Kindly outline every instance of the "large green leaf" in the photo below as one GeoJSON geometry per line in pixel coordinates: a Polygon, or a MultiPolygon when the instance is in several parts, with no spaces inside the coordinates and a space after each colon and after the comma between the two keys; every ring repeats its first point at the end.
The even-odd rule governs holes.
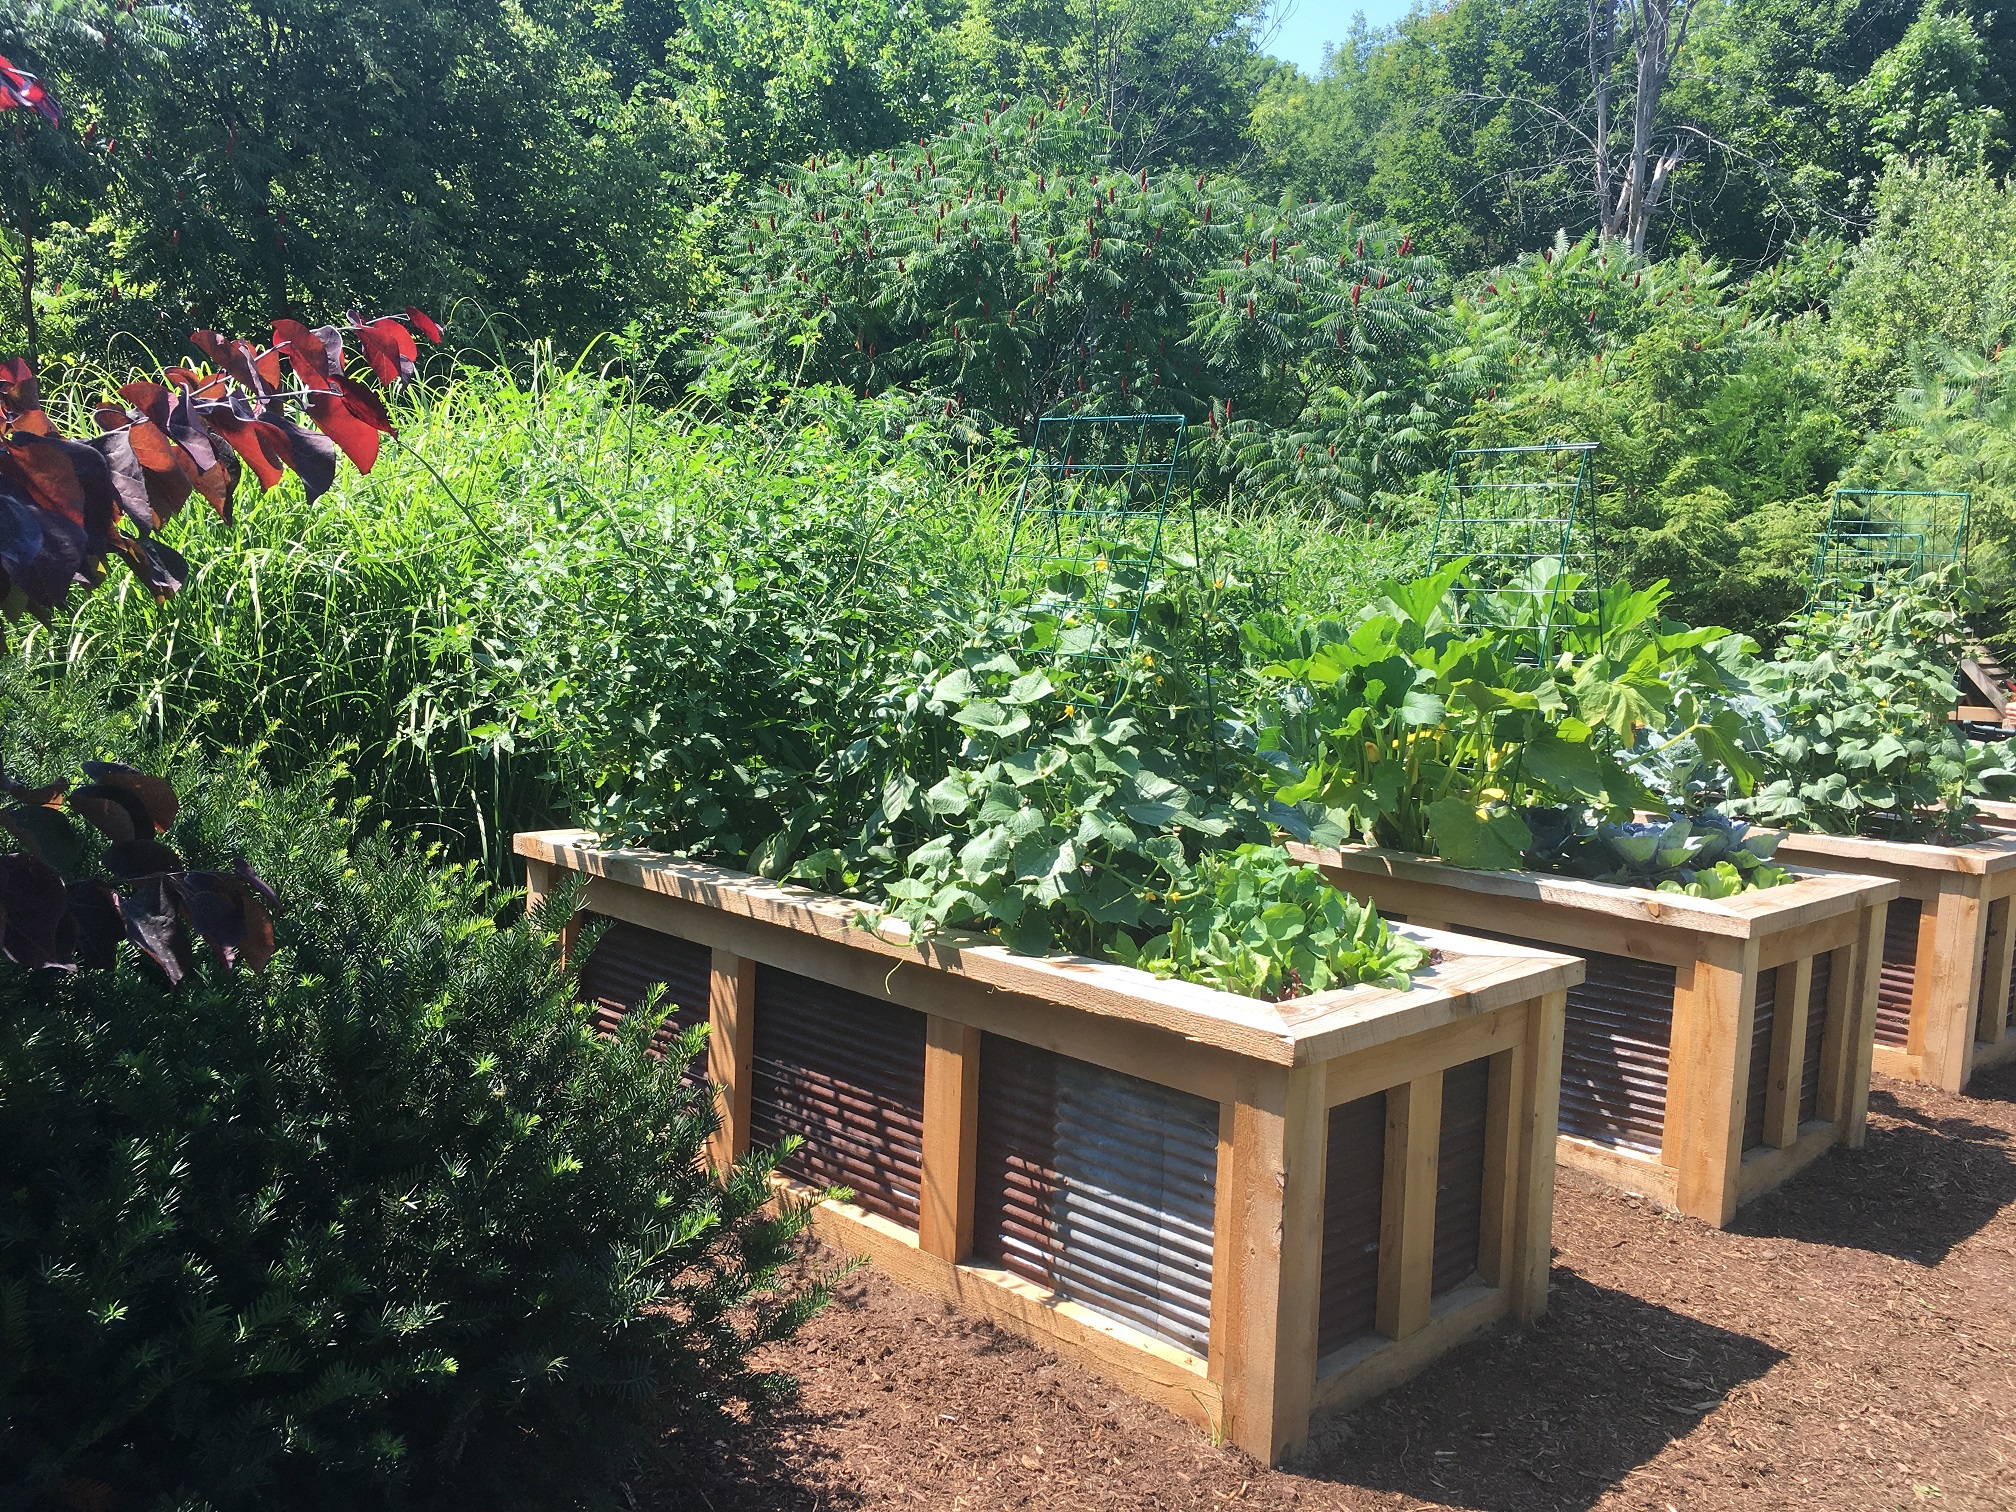
{"type": "Polygon", "coordinates": [[[1515,812],[1499,806],[1480,807],[1462,798],[1449,797],[1427,806],[1429,831],[1439,855],[1452,864],[1477,870],[1505,870],[1517,868],[1533,840],[1529,828],[1515,812]]]}

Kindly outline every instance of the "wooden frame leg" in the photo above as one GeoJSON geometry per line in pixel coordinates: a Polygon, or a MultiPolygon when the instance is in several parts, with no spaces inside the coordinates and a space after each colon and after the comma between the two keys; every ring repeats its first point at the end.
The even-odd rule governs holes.
{"type": "Polygon", "coordinates": [[[1669,1147],[1678,1133],[1676,1205],[1682,1212],[1718,1226],[1726,1225],[1736,1212],[1751,1042],[1753,1038],[1759,943],[1754,940],[1708,942],[1694,970],[1691,991],[1676,994],[1672,1057],[1679,1074],[1669,1081],[1667,1136],[1669,1147]],[[1673,1107],[1676,1084],[1681,1106],[1673,1107]]]}
{"type": "Polygon", "coordinates": [[[708,1144],[708,1158],[717,1170],[724,1170],[749,1150],[755,1021],[756,962],[716,947],[712,952],[709,1006],[710,1029],[707,1053],[708,1080],[720,1090],[720,1121],[708,1144]]]}
{"type": "Polygon", "coordinates": [[[926,1021],[923,1135],[919,1244],[923,1252],[957,1264],[972,1253],[981,1030],[932,1014],[926,1021]]]}
{"type": "Polygon", "coordinates": [[[1931,938],[1928,943],[1921,933],[1919,992],[1913,1006],[1913,1035],[1922,1039],[1924,1081],[1950,1091],[1963,1090],[1971,1067],[1972,1048],[1981,984],[1985,912],[1979,894],[1980,878],[1959,878],[1960,886],[1942,886],[1933,909],[1927,909],[1931,938]],[[1926,971],[1929,942],[1930,968],[1926,971]]]}
{"type": "Polygon", "coordinates": [[[1430,1318],[1443,1073],[1438,1071],[1389,1089],[1386,1094],[1385,1166],[1376,1324],[1380,1332],[1398,1341],[1423,1328],[1430,1318]]]}
{"type": "Polygon", "coordinates": [[[1808,955],[1778,968],[1781,988],[1776,1000],[1768,1067],[1764,1143],[1772,1148],[1787,1148],[1798,1140],[1801,1087],[1810,1011],[1814,958],[1808,955]]]}
{"type": "Polygon", "coordinates": [[[1508,1184],[1514,1207],[1514,1220],[1508,1227],[1508,1265],[1500,1283],[1507,1287],[1513,1317],[1532,1323],[1546,1312],[1552,1257],[1552,1225],[1562,1060],[1565,1034],[1566,991],[1559,991],[1538,997],[1528,1005],[1525,1043],[1527,1075],[1521,1079],[1528,1092],[1520,1101],[1520,1121],[1509,1131],[1520,1157],[1516,1181],[1508,1184]]]}
{"type": "Polygon", "coordinates": [[[1232,1181],[1232,1201],[1219,1205],[1231,1228],[1216,1251],[1229,1262],[1228,1273],[1214,1278],[1213,1365],[1223,1388],[1225,1436],[1258,1459],[1272,1464],[1305,1440],[1314,1395],[1328,1114],[1322,1064],[1295,1068],[1256,1068],[1242,1077],[1241,1096],[1231,1109],[1231,1148],[1221,1149],[1220,1192],[1232,1181]]]}

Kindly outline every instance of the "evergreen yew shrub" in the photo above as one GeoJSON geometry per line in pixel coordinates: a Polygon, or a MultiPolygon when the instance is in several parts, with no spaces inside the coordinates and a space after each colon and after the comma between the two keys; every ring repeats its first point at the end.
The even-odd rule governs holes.
{"type": "MultiPolygon", "coordinates": [[[[558,1507],[620,1505],[619,1484],[666,1426],[773,1399],[786,1383],[751,1367],[750,1350],[797,1327],[821,1296],[783,1294],[777,1276],[805,1214],[765,1209],[772,1158],[755,1156],[718,1181],[699,1158],[715,1117],[709,1095],[678,1080],[697,1032],[660,1061],[647,1056],[645,1022],[614,1044],[597,1040],[554,955],[550,916],[496,922],[502,900],[475,877],[383,832],[361,833],[326,802],[326,782],[275,788],[246,757],[169,763],[185,809],[167,838],[197,865],[246,855],[286,901],[277,955],[263,973],[223,971],[210,955],[174,990],[126,949],[114,971],[0,971],[0,1507],[205,1508],[558,1507]]],[[[28,764],[96,754],[105,725],[35,709],[16,678],[0,753],[20,776],[59,776],[28,764]]]]}

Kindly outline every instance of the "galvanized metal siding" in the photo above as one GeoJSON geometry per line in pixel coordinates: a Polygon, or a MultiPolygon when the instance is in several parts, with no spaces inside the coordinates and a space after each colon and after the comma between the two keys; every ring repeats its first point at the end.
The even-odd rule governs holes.
{"type": "Polygon", "coordinates": [[[1462,931],[1476,937],[1528,944],[1579,956],[1587,963],[1584,983],[1568,990],[1558,1131],[1608,1146],[1657,1152],[1662,1146],[1677,972],[1673,966],[1599,952],[1574,950],[1569,947],[1466,926],[1462,931]]]}
{"type": "Polygon", "coordinates": [[[1825,1037],[1828,1026],[1828,1008],[1835,951],[1814,956],[1805,1043],[1803,1047],[1799,1105],[1799,1119],[1803,1123],[1818,1116],[1820,1086],[1825,1037]]]}
{"type": "Polygon", "coordinates": [[[1386,1099],[1383,1091],[1342,1104],[1330,1110],[1328,1125],[1318,1332],[1318,1355],[1326,1355],[1375,1329],[1385,1164],[1386,1099]]]}
{"type": "Polygon", "coordinates": [[[1677,972],[1672,966],[1590,951],[1585,983],[1568,991],[1559,1131],[1606,1145],[1657,1152],[1663,1138],[1677,972]]]}
{"type": "Polygon", "coordinates": [[[975,1252],[1055,1291],[1061,1296],[1201,1355],[1209,1342],[1219,1105],[1206,1099],[990,1034],[982,1044],[975,1220],[975,1252]]]}
{"type": "MultiPolygon", "coordinates": [[[[640,1005],[650,988],[663,983],[670,1015],[652,1036],[651,1050],[659,1055],[675,1036],[709,1021],[711,950],[694,942],[623,921],[611,925],[582,963],[578,975],[580,999],[593,1005],[593,1020],[598,1031],[613,1036],[624,1018],[640,1005]]],[[[690,1080],[705,1077],[704,1057],[696,1057],[686,1065],[685,1077],[690,1080]]]]}
{"type": "Polygon", "coordinates": [[[1915,985],[1915,968],[1922,903],[1920,899],[1899,897],[1889,904],[1879,985],[1875,1032],[1875,1043],[1901,1048],[1908,1044],[1911,1001],[1915,985]]]}
{"type": "Polygon", "coordinates": [[[1776,993],[1780,967],[1760,971],[1757,978],[1756,1005],[1746,1098],[1742,1148],[1746,1150],[1762,1145],[1764,1141],[1770,1067],[1771,1045],[1775,1023],[1776,993]]]}
{"type": "Polygon", "coordinates": [[[1480,1246],[1489,1082],[1489,1058],[1483,1058],[1447,1069],[1443,1075],[1438,1164],[1432,1290],[1436,1295],[1465,1283],[1476,1270],[1480,1246]]]}
{"type": "Polygon", "coordinates": [[[915,1229],[918,1225],[922,1146],[925,1020],[922,1013],[765,965],[757,965],[751,1111],[753,1142],[769,1146],[794,1133],[805,1141],[780,1168],[813,1184],[847,1186],[858,1206],[915,1229]]]}

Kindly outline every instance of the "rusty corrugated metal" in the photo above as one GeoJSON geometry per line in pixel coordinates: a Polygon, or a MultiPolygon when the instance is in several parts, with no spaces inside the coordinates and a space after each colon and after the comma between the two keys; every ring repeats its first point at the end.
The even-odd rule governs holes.
{"type": "Polygon", "coordinates": [[[1875,1032],[1876,1043],[1903,1049],[1908,1043],[1911,1001],[1915,986],[1915,969],[1922,904],[1921,899],[1900,897],[1890,903],[1887,917],[1878,998],[1875,1032]]]}
{"type": "MultiPolygon", "coordinates": [[[[663,984],[672,1012],[652,1036],[651,1051],[659,1055],[675,1036],[709,1021],[711,950],[688,940],[626,922],[611,924],[581,965],[578,978],[581,999],[593,1005],[594,1023],[599,1032],[613,1036],[623,1019],[640,1005],[651,986],[663,984]]],[[[705,1056],[695,1056],[683,1073],[689,1079],[705,1078],[705,1056]]]]}
{"type": "Polygon", "coordinates": [[[1799,1119],[1803,1123],[1817,1116],[1825,1037],[1828,1024],[1828,1002],[1830,994],[1834,952],[1824,952],[1814,956],[1800,1087],[1799,1119]]]}
{"type": "Polygon", "coordinates": [[[1209,1348],[1219,1106],[1210,1100],[990,1034],[983,1038],[975,1206],[975,1252],[1073,1301],[1200,1355],[1209,1348]]]}
{"type": "Polygon", "coordinates": [[[1770,1073],[1771,1044],[1775,1025],[1775,1009],[1779,967],[1758,972],[1755,1015],[1747,1084],[1742,1148],[1746,1150],[1760,1146],[1764,1141],[1770,1073]]]}
{"type": "Polygon", "coordinates": [[[1614,1147],[1658,1152],[1662,1145],[1677,971],[1671,966],[1466,926],[1462,932],[1478,937],[1533,945],[1578,956],[1586,962],[1586,981],[1568,991],[1558,1132],[1614,1147]]]}
{"type": "Polygon", "coordinates": [[[1384,1093],[1375,1093],[1331,1109],[1328,1124],[1318,1335],[1318,1355],[1328,1354],[1375,1329],[1384,1183],[1386,1110],[1384,1093]]]}
{"type": "Polygon", "coordinates": [[[1443,1075],[1434,1241],[1432,1290],[1436,1295],[1464,1283],[1476,1272],[1480,1241],[1489,1087],[1489,1058],[1482,1058],[1447,1069],[1443,1075]]]}
{"type": "Polygon", "coordinates": [[[922,1144],[925,1021],[922,1013],[759,963],[756,980],[751,1113],[753,1142],[770,1146],[795,1133],[804,1141],[780,1169],[809,1183],[850,1187],[857,1205],[912,1228],[918,1226],[922,1144]]]}

